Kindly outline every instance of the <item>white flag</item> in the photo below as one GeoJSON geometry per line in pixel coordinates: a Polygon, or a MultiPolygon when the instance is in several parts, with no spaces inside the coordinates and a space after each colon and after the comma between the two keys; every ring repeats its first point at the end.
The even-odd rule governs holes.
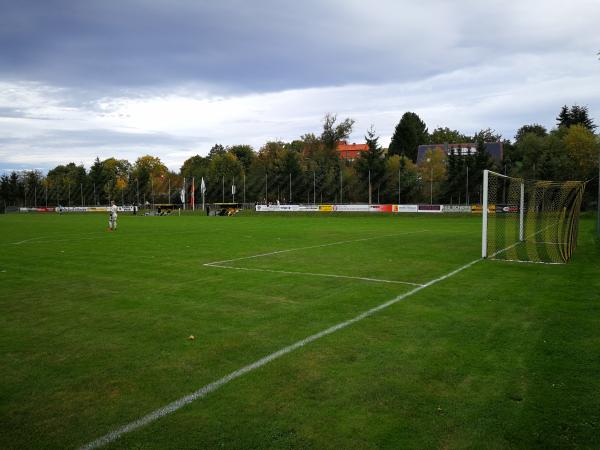
{"type": "Polygon", "coordinates": [[[236,186],[234,185],[232,185],[231,188],[232,195],[235,195],[236,191],[236,186]]]}
{"type": "Polygon", "coordinates": [[[204,183],[204,179],[202,176],[200,189],[202,194],[204,194],[206,190],[205,181],[204,183]]]}
{"type": "Polygon", "coordinates": [[[182,204],[185,204],[185,190],[183,187],[180,192],[180,197],[182,204]]]}

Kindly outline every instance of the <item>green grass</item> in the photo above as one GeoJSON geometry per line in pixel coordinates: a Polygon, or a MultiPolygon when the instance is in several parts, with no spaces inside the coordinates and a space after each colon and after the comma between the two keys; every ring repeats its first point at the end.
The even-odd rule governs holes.
{"type": "MultiPolygon", "coordinates": [[[[289,271],[376,278],[422,284],[479,258],[480,218],[467,216],[403,215],[241,215],[230,218],[195,216],[168,217],[120,216],[118,233],[106,233],[106,215],[0,215],[0,448],[77,448],[267,355],[413,289],[412,285],[279,273],[289,271]],[[268,271],[222,269],[202,264],[294,248],[305,249],[230,262],[230,266],[268,271]],[[303,248],[348,240],[345,244],[303,248]]],[[[297,350],[239,378],[174,413],[115,441],[107,448],[368,448],[599,448],[600,442],[600,246],[594,236],[594,217],[582,219],[578,249],[569,265],[550,265],[483,261],[374,315],[297,350]]]]}

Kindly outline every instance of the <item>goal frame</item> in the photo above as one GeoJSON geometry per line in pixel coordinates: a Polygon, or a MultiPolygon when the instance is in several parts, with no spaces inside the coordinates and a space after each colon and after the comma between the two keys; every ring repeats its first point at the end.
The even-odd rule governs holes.
{"type": "Polygon", "coordinates": [[[485,169],[483,175],[483,187],[482,222],[482,241],[481,252],[482,258],[488,258],[487,245],[487,237],[489,206],[488,198],[489,176],[490,173],[498,177],[506,179],[520,180],[519,218],[519,241],[522,242],[525,240],[524,231],[524,220],[525,216],[524,212],[525,198],[525,187],[524,180],[520,178],[509,177],[509,176],[485,169]]]}

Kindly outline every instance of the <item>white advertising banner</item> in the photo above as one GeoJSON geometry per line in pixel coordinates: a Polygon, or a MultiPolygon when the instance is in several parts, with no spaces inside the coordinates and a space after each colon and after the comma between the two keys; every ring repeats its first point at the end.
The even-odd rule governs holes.
{"type": "Polygon", "coordinates": [[[319,209],[318,205],[304,205],[306,206],[300,205],[298,211],[319,211],[319,209]]]}
{"type": "Polygon", "coordinates": [[[471,206],[469,205],[442,205],[442,211],[445,213],[471,213],[471,206]]]}
{"type": "Polygon", "coordinates": [[[301,205],[279,205],[273,204],[271,205],[256,205],[256,212],[279,212],[283,211],[286,212],[301,211],[301,205]]]}
{"type": "Polygon", "coordinates": [[[347,212],[369,212],[369,205],[365,204],[361,204],[353,205],[349,204],[346,204],[342,205],[334,205],[334,211],[347,212]]]}
{"type": "Polygon", "coordinates": [[[394,205],[392,206],[392,210],[393,212],[402,213],[414,213],[418,212],[418,205],[408,205],[404,204],[406,205],[394,205]]]}

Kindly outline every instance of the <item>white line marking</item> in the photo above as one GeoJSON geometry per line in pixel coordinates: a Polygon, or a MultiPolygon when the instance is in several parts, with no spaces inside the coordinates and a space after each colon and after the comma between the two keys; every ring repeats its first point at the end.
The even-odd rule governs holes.
{"type": "Polygon", "coordinates": [[[415,286],[423,286],[422,284],[410,282],[372,278],[351,276],[331,274],[327,274],[306,272],[302,272],[278,270],[254,268],[249,268],[230,266],[218,265],[214,263],[204,264],[204,266],[209,267],[247,271],[265,272],[272,273],[277,273],[293,275],[302,275],[309,276],[328,277],[335,278],[352,279],[364,281],[384,283],[403,284],[415,286]]]}
{"type": "Polygon", "coordinates": [[[427,232],[431,230],[422,230],[418,231],[394,234],[371,237],[340,241],[324,244],[282,250],[266,253],[253,255],[231,259],[206,263],[203,265],[208,266],[217,265],[225,263],[268,256],[295,251],[339,245],[347,243],[365,241],[384,238],[387,237],[407,235],[427,232]]]}
{"type": "Polygon", "coordinates": [[[321,338],[347,327],[397,303],[424,289],[448,278],[483,260],[479,258],[447,274],[426,283],[360,314],[349,320],[339,323],[270,354],[215,381],[202,387],[194,392],[152,412],[109,433],[81,447],[80,450],[92,450],[103,446],[115,441],[125,434],[145,426],[167,415],[172,413],[218,389],[229,382],[247,373],[259,368],[276,359],[321,338]]]}
{"type": "Polygon", "coordinates": [[[513,259],[489,258],[494,260],[495,261],[511,262],[526,263],[540,264],[553,265],[564,265],[567,263],[557,262],[553,262],[535,261],[521,260],[513,259]]]}
{"type": "Polygon", "coordinates": [[[28,242],[36,240],[43,239],[44,237],[43,235],[42,237],[38,237],[32,238],[17,242],[15,242],[7,243],[10,245],[19,245],[28,242]]]}
{"type": "MultiPolygon", "coordinates": [[[[61,239],[51,239],[42,241],[43,244],[50,243],[80,240],[101,239],[107,236],[107,231],[95,231],[95,232],[64,234],[59,234],[55,236],[61,239]],[[97,234],[100,236],[94,237],[77,237],[84,235],[93,235],[97,234]],[[65,236],[72,236],[70,237],[63,237],[65,236]]],[[[54,236],[41,236],[24,240],[25,241],[0,243],[1,246],[14,245],[19,245],[23,243],[27,243],[34,240],[53,237],[54,236]]],[[[168,235],[181,234],[195,234],[202,233],[204,230],[194,230],[190,231],[179,231],[169,232],[168,235]]],[[[155,236],[158,234],[156,233],[145,232],[147,233],[138,233],[134,235],[128,235],[128,239],[149,236],[155,236]]],[[[218,229],[214,231],[223,231],[223,229],[218,229]]]]}

